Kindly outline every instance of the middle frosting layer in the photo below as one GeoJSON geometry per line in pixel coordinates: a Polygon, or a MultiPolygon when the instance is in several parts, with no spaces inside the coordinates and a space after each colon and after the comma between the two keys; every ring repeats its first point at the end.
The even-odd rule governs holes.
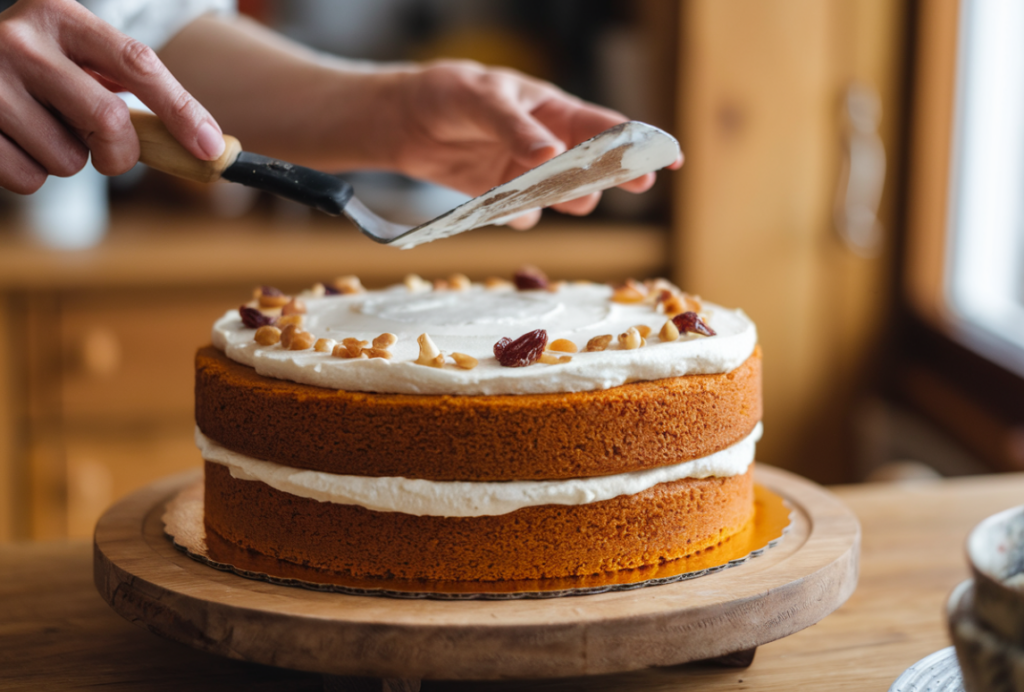
{"type": "Polygon", "coordinates": [[[601,477],[552,481],[467,482],[461,481],[433,481],[395,477],[370,477],[341,475],[298,469],[241,455],[219,445],[196,429],[196,442],[205,460],[227,466],[233,478],[262,482],[282,492],[319,501],[360,506],[375,511],[396,512],[418,516],[468,517],[506,514],[522,508],[543,505],[581,505],[638,493],[662,483],[688,478],[729,477],[745,473],[754,457],[756,443],[761,437],[762,427],[759,422],[753,432],[735,445],[706,457],[660,468],[601,477]]]}

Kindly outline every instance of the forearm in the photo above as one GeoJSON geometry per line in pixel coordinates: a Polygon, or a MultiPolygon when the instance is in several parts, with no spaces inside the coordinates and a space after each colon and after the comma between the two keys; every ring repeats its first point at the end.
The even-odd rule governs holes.
{"type": "Polygon", "coordinates": [[[321,169],[337,171],[361,168],[394,168],[396,82],[405,70],[401,67],[373,67],[323,56],[283,38],[246,19],[230,20],[204,16],[186,27],[161,50],[159,56],[180,81],[217,119],[225,132],[239,137],[245,149],[321,169]]]}

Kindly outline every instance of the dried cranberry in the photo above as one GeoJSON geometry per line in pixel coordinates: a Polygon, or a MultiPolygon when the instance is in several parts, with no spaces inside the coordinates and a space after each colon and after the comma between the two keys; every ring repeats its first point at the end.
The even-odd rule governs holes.
{"type": "Polygon", "coordinates": [[[518,290],[523,290],[542,289],[547,288],[549,284],[549,280],[545,273],[536,267],[530,266],[524,266],[515,272],[513,279],[515,285],[518,290]]]}
{"type": "Polygon", "coordinates": [[[496,343],[494,349],[497,360],[503,367],[522,367],[530,365],[539,359],[547,344],[548,338],[546,331],[541,328],[527,333],[514,340],[504,337],[496,343]]]}
{"type": "Polygon", "coordinates": [[[500,359],[504,351],[508,345],[512,343],[511,339],[507,337],[502,337],[499,341],[494,344],[493,350],[496,358],[500,359]]]}
{"type": "Polygon", "coordinates": [[[268,325],[273,325],[276,320],[272,317],[264,314],[257,309],[242,305],[239,309],[239,313],[242,321],[245,326],[253,329],[268,325]]]}
{"type": "Polygon", "coordinates": [[[701,320],[696,312],[688,311],[677,315],[671,319],[681,334],[692,332],[708,336],[713,336],[717,333],[701,320]]]}

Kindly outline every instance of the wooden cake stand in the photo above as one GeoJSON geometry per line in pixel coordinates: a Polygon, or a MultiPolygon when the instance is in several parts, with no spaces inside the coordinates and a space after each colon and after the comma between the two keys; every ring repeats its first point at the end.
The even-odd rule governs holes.
{"type": "Polygon", "coordinates": [[[633,590],[552,599],[450,601],[393,599],[319,592],[251,580],[201,564],[174,548],[164,533],[161,518],[165,503],[186,485],[197,482],[199,470],[155,482],[111,507],[97,523],[94,542],[94,577],[101,596],[123,617],[157,634],[205,651],[247,661],[325,674],[325,687],[340,690],[418,690],[420,679],[477,680],[516,678],[551,678],[614,673],[714,658],[749,665],[756,647],[809,627],[839,607],[852,594],[857,582],[860,530],[855,516],[823,488],[790,473],[759,464],[755,481],[782,496],[793,508],[791,528],[779,545],[740,565],[691,580],[633,590]]]}

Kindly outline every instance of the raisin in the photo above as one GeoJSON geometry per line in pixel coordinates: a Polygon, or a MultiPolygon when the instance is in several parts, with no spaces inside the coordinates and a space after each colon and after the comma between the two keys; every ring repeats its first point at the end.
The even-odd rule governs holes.
{"type": "Polygon", "coordinates": [[[538,361],[546,346],[548,339],[547,332],[541,328],[527,333],[514,340],[504,337],[495,344],[494,351],[498,362],[504,367],[525,367],[538,361]]]}
{"type": "Polygon", "coordinates": [[[260,289],[261,294],[265,296],[269,296],[278,297],[284,295],[282,291],[273,286],[263,285],[260,289]]]}
{"type": "Polygon", "coordinates": [[[536,267],[530,266],[524,266],[515,272],[513,280],[515,285],[518,290],[525,290],[542,289],[547,288],[549,284],[549,280],[545,273],[536,267]]]}
{"type": "Polygon", "coordinates": [[[688,311],[674,316],[671,320],[681,333],[693,332],[707,336],[713,336],[717,333],[701,320],[696,312],[688,311]]]}
{"type": "Polygon", "coordinates": [[[243,305],[239,307],[239,312],[242,322],[246,327],[255,329],[267,325],[272,325],[276,322],[273,317],[266,315],[256,309],[243,305]]]}
{"type": "Polygon", "coordinates": [[[507,337],[502,337],[499,341],[494,344],[493,350],[496,358],[500,359],[504,351],[508,345],[512,343],[511,339],[507,337]]]}
{"type": "Polygon", "coordinates": [[[338,295],[342,292],[337,288],[330,282],[323,282],[322,284],[324,287],[324,295],[338,295]]]}

